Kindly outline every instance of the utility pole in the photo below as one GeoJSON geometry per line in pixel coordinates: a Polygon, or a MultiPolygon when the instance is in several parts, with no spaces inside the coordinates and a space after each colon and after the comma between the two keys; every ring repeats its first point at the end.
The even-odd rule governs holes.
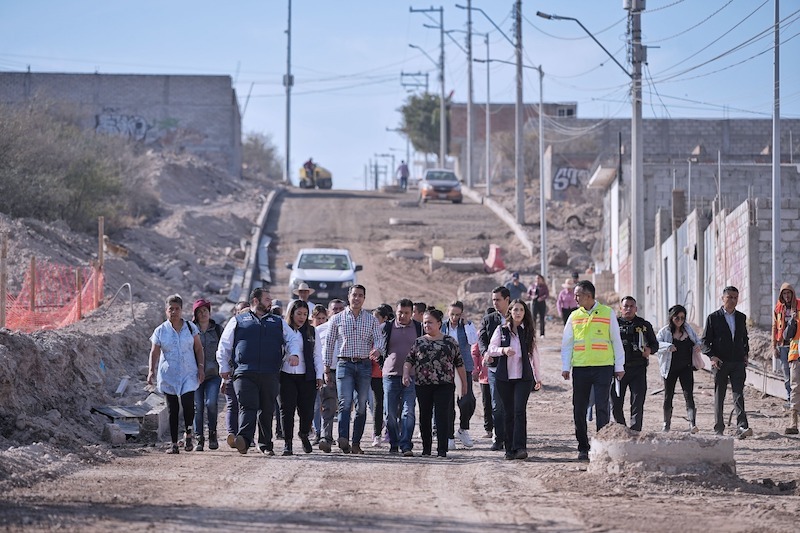
{"type": "Polygon", "coordinates": [[[467,0],[467,50],[468,84],[467,116],[466,161],[466,181],[469,188],[473,187],[472,163],[473,161],[473,98],[474,94],[473,83],[472,39],[472,33],[471,0],[467,0]]]}
{"type": "Polygon", "coordinates": [[[643,200],[643,138],[642,115],[642,63],[646,61],[646,48],[641,45],[641,13],[645,8],[645,0],[631,0],[628,5],[631,22],[632,100],[633,109],[631,133],[632,137],[631,152],[631,197],[632,203],[630,225],[631,275],[631,283],[632,291],[636,298],[644,300],[644,273],[643,252],[645,248],[644,229],[645,222],[643,200]]]}
{"type": "Polygon", "coordinates": [[[538,68],[539,80],[539,104],[538,108],[539,154],[539,170],[540,192],[540,260],[541,276],[547,280],[547,229],[546,206],[546,194],[544,168],[543,105],[543,81],[544,75],[541,64],[538,68]]]}
{"type": "Polygon", "coordinates": [[[489,33],[485,33],[486,55],[487,60],[486,65],[486,92],[485,115],[485,163],[486,167],[485,171],[486,177],[486,196],[490,198],[491,192],[491,140],[490,142],[491,128],[490,97],[490,48],[489,33]]]}
{"type": "Polygon", "coordinates": [[[291,163],[290,158],[291,154],[290,145],[291,117],[291,89],[294,81],[291,72],[291,0],[288,0],[288,18],[286,34],[287,34],[287,66],[286,75],[284,76],[283,83],[286,89],[286,101],[285,120],[286,124],[285,137],[286,150],[285,155],[285,161],[284,180],[287,184],[291,184],[291,163]]]}
{"type": "Polygon", "coordinates": [[[780,44],[779,33],[780,15],[779,0],[774,0],[774,93],[772,160],[772,289],[773,301],[778,301],[778,291],[782,279],[781,234],[781,180],[780,155],[781,151],[780,144],[780,44]]]}
{"type": "Polygon", "coordinates": [[[515,117],[515,171],[516,193],[516,221],[520,224],[525,224],[524,207],[524,164],[523,141],[523,101],[522,46],[522,13],[521,0],[516,0],[515,4],[516,64],[516,94],[515,117]]]}
{"type": "Polygon", "coordinates": [[[421,13],[438,11],[439,15],[440,45],[439,73],[440,89],[440,139],[439,166],[446,169],[446,156],[447,150],[446,143],[447,139],[446,134],[447,121],[445,101],[445,64],[444,39],[443,6],[438,8],[415,9],[411,7],[409,9],[411,13],[417,12],[421,13]]]}

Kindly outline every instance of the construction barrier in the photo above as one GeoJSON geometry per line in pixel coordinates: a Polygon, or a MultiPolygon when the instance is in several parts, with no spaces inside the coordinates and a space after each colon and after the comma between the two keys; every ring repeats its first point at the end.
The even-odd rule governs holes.
{"type": "Polygon", "coordinates": [[[96,267],[77,267],[47,263],[38,263],[32,257],[30,267],[26,273],[22,287],[16,296],[7,293],[5,304],[5,328],[27,332],[49,329],[57,329],[78,321],[87,313],[99,307],[102,302],[104,283],[102,270],[96,267]]]}

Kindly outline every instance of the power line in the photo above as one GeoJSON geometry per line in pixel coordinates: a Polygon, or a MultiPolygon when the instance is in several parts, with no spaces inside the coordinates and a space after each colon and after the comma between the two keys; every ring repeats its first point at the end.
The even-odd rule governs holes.
{"type": "Polygon", "coordinates": [[[684,30],[671,36],[655,40],[647,39],[649,44],[664,42],[675,38],[685,34],[694,29],[700,26],[718,14],[733,2],[733,0],[729,0],[728,2],[718,9],[710,14],[704,19],[684,30]]]}
{"type": "MultiPolygon", "coordinates": [[[[542,34],[555,39],[569,41],[575,41],[587,39],[590,37],[583,35],[576,37],[565,37],[554,35],[544,31],[536,25],[523,15],[523,19],[532,27],[542,34]]],[[[593,32],[595,35],[599,35],[613,28],[621,23],[627,19],[627,15],[616,21],[607,27],[601,30],[593,32]]]]}

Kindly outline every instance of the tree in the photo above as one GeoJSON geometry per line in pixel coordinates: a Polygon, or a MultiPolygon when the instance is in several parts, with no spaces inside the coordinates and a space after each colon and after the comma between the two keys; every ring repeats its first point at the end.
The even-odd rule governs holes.
{"type": "Polygon", "coordinates": [[[440,143],[440,96],[429,93],[411,95],[403,106],[397,110],[402,113],[402,120],[400,128],[409,138],[415,150],[424,153],[439,153],[440,143]]]}
{"type": "Polygon", "coordinates": [[[282,170],[283,162],[278,153],[278,149],[274,144],[270,135],[261,133],[249,132],[245,137],[242,147],[242,172],[244,177],[248,179],[267,179],[278,180],[282,179],[282,170]]]}

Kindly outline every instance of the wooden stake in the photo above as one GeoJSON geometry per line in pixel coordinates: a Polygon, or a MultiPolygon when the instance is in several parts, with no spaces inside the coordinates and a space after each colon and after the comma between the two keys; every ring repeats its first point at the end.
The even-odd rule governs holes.
{"type": "Polygon", "coordinates": [[[77,320],[80,320],[82,317],[82,279],[80,267],[76,268],[76,286],[77,292],[76,296],[77,316],[77,320]]]}
{"type": "Polygon", "coordinates": [[[98,269],[102,270],[104,263],[104,217],[99,215],[98,220],[98,269]]]}
{"type": "Polygon", "coordinates": [[[2,243],[0,246],[0,328],[4,328],[6,324],[7,288],[7,253],[8,239],[7,235],[3,234],[2,239],[2,243]]]}
{"type": "Polygon", "coordinates": [[[35,312],[36,294],[36,263],[35,256],[31,256],[30,263],[30,290],[29,309],[31,312],[35,312]]]}

